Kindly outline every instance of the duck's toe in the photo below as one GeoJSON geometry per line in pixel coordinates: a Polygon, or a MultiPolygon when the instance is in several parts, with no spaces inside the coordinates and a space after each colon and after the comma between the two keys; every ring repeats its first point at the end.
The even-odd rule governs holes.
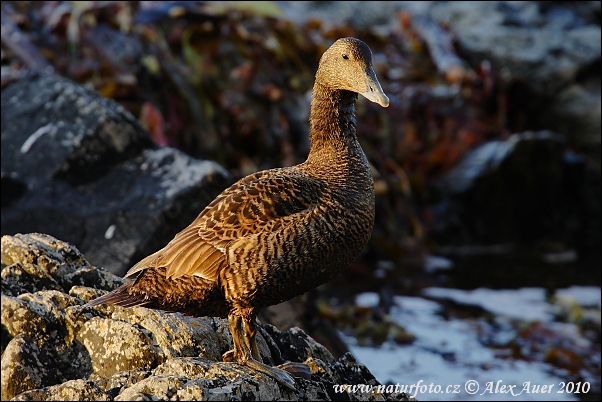
{"type": "Polygon", "coordinates": [[[265,364],[261,363],[254,359],[250,357],[244,364],[253,369],[269,376],[275,380],[279,383],[292,390],[296,390],[295,385],[295,381],[291,375],[285,371],[281,369],[276,367],[272,367],[265,364]]]}
{"type": "Polygon", "coordinates": [[[276,367],[283,370],[289,373],[294,377],[309,380],[311,379],[311,371],[308,365],[302,363],[288,361],[276,367]]]}
{"type": "Polygon", "coordinates": [[[233,349],[226,352],[222,355],[222,360],[225,362],[233,362],[237,360],[236,357],[235,350],[233,349]]]}

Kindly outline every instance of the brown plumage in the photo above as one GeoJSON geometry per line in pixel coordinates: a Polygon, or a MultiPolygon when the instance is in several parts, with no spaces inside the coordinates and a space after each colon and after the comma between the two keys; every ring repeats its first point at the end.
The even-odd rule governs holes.
{"type": "Polygon", "coordinates": [[[334,278],[358,255],[370,237],[374,220],[374,190],[370,167],[356,137],[355,104],[358,93],[386,108],[389,102],[373,72],[371,52],[366,43],[354,38],[344,38],[335,42],[322,56],[316,76],[310,114],[310,151],[306,162],[296,166],[262,171],[243,178],[224,191],[200,213],[198,217],[162,249],[140,261],[125,275],[133,280],[118,289],[87,304],[92,307],[106,302],[126,307],[137,305],[196,316],[228,317],[235,348],[223,355],[225,361],[235,360],[268,374],[289,387],[293,382],[285,371],[262,364],[255,341],[255,320],[258,309],[290,299],[334,278]]]}

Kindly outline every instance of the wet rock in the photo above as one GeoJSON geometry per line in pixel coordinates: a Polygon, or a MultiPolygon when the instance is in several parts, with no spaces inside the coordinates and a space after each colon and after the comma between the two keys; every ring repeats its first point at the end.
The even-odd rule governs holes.
{"type": "Polygon", "coordinates": [[[76,244],[93,262],[121,275],[138,260],[163,246],[195,217],[230,181],[229,174],[215,162],[196,160],[174,149],[156,147],[147,133],[132,115],[117,103],[68,80],[55,76],[30,75],[15,82],[2,89],[2,185],[11,191],[2,192],[1,234],[36,232],[48,233],[76,244]]]}
{"type": "Polygon", "coordinates": [[[366,367],[358,363],[348,353],[337,361],[329,351],[298,328],[283,333],[270,326],[261,329],[257,341],[264,363],[271,364],[283,358],[295,362],[306,362],[312,371],[311,379],[296,379],[296,391],[285,389],[269,377],[236,363],[221,362],[221,355],[233,346],[226,319],[207,317],[196,318],[139,307],[129,308],[107,305],[91,308],[81,306],[86,302],[118,286],[123,280],[101,269],[93,267],[73,245],[40,233],[2,237],[2,257],[3,283],[20,284],[3,287],[11,293],[2,295],[2,399],[27,400],[262,400],[327,400],[345,398],[352,400],[382,400],[401,397],[397,395],[355,392],[334,393],[334,384],[378,384],[366,367]],[[19,280],[25,273],[31,273],[24,282],[19,280]]]}

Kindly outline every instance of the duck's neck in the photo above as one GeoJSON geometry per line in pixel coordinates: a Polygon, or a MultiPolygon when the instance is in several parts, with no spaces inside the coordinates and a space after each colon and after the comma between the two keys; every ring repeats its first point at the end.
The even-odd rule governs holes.
{"type": "Polygon", "coordinates": [[[309,159],[317,155],[322,149],[348,150],[349,146],[355,146],[357,143],[356,132],[355,106],[357,94],[353,92],[341,90],[333,90],[316,83],[314,87],[310,113],[310,152],[309,159]]]}

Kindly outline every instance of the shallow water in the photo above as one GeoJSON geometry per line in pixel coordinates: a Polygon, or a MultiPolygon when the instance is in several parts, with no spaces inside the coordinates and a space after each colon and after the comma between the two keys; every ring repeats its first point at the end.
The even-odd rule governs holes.
{"type": "MultiPolygon", "coordinates": [[[[600,286],[575,286],[556,291],[556,302],[546,299],[546,291],[542,288],[531,288],[494,290],[482,288],[470,291],[432,287],[423,289],[422,297],[394,296],[394,305],[390,311],[390,317],[417,338],[411,345],[399,345],[389,340],[378,347],[359,346],[355,338],[343,334],[353,354],[368,367],[382,384],[420,385],[420,389],[413,388],[408,392],[420,400],[599,400],[600,380],[599,371],[600,359],[592,356],[594,371],[585,367],[576,376],[563,369],[535,358],[533,352],[525,351],[526,358],[514,358],[508,348],[503,347],[517,337],[517,331],[530,323],[541,323],[547,334],[552,333],[551,339],[568,347],[591,349],[599,355],[599,348],[583,335],[577,323],[555,321],[567,300],[586,308],[595,325],[600,325],[600,286]],[[441,313],[447,300],[462,305],[476,306],[491,314],[487,317],[444,317],[441,313]],[[573,384],[577,383],[576,377],[582,382],[581,389],[589,382],[591,391],[587,394],[567,393],[567,385],[573,378],[573,384]]],[[[375,307],[380,299],[377,293],[357,294],[356,306],[375,307]]],[[[525,348],[532,343],[549,341],[527,338],[525,348]]]]}

